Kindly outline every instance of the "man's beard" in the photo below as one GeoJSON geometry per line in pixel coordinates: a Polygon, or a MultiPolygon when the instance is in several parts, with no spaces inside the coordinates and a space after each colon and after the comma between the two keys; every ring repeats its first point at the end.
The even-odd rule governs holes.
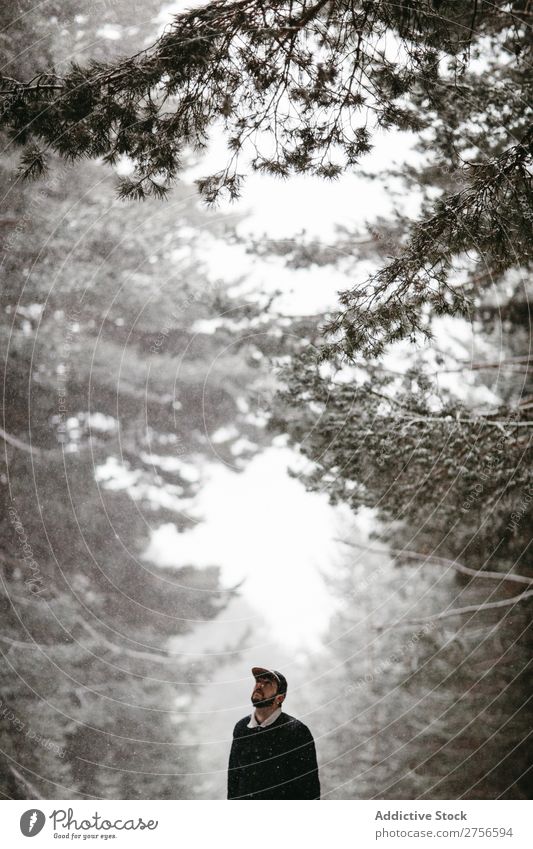
{"type": "Polygon", "coordinates": [[[254,700],[253,694],[251,700],[254,707],[259,708],[269,707],[273,705],[275,701],[275,696],[268,699],[259,699],[254,700]]]}

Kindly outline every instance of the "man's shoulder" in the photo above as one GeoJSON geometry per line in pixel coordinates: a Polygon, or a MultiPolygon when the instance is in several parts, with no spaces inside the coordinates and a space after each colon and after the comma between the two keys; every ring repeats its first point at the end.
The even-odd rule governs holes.
{"type": "Polygon", "coordinates": [[[287,729],[291,734],[295,733],[307,738],[313,738],[310,729],[300,720],[286,713],[282,713],[275,724],[282,724],[286,725],[287,729]]]}
{"type": "Polygon", "coordinates": [[[251,718],[251,714],[244,717],[237,722],[234,728],[233,736],[239,736],[241,732],[245,730],[249,723],[251,718]]]}

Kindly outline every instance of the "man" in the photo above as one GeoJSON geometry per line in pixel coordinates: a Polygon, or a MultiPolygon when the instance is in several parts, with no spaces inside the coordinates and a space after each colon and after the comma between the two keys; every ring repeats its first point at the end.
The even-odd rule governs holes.
{"type": "Polygon", "coordinates": [[[279,672],[261,667],[253,667],[252,671],[255,681],[251,698],[254,709],[252,714],[240,720],[235,726],[228,768],[228,799],[320,799],[320,788],[314,740],[307,726],[293,717],[281,711],[287,690],[287,679],[279,672]]]}

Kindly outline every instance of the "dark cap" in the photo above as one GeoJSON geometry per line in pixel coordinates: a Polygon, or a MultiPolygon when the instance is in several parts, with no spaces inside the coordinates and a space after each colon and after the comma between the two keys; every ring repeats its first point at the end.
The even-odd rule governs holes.
{"type": "Polygon", "coordinates": [[[276,681],[278,685],[278,695],[286,694],[287,690],[287,681],[284,675],[277,671],[261,667],[254,667],[251,669],[254,678],[264,677],[276,681]]]}

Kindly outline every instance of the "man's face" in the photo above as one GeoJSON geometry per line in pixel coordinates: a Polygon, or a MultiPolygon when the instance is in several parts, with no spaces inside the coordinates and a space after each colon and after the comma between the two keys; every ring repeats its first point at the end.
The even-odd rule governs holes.
{"type": "Polygon", "coordinates": [[[251,697],[252,702],[255,707],[265,707],[273,705],[278,688],[278,682],[268,677],[259,677],[255,679],[254,686],[251,697]]]}

